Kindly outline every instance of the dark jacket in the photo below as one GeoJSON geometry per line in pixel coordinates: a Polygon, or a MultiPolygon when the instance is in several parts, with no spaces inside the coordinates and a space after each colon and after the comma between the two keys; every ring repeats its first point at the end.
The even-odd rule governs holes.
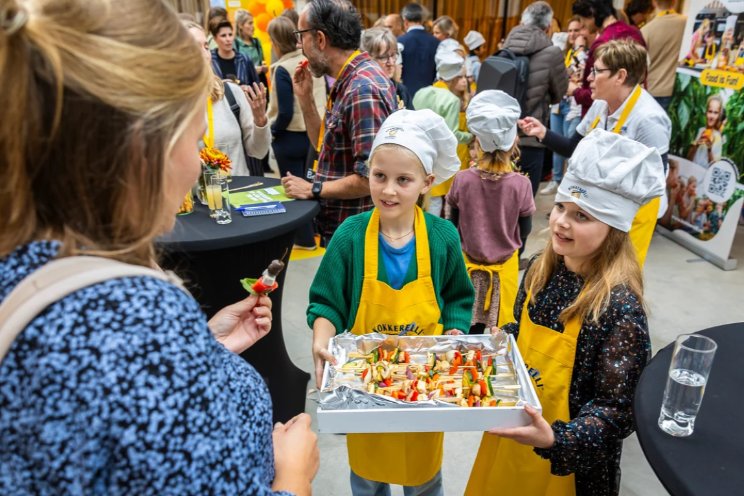
{"type": "Polygon", "coordinates": [[[402,80],[411,95],[415,96],[416,91],[424,87],[429,86],[436,80],[436,71],[435,58],[436,50],[439,44],[439,40],[429,33],[422,29],[414,29],[401,36],[398,41],[404,45],[404,49],[402,53],[403,64],[402,75],[402,80]]]}
{"type": "MultiPolygon", "coordinates": [[[[546,126],[549,121],[549,105],[559,102],[566,92],[568,87],[568,77],[561,49],[553,45],[545,32],[536,27],[520,25],[512,29],[507,38],[504,47],[519,55],[528,56],[530,60],[530,67],[527,91],[525,99],[526,103],[525,115],[534,117],[539,120],[546,126]]],[[[520,131],[520,146],[542,147],[536,138],[523,136],[520,131]]]]}
{"type": "MultiPolygon", "coordinates": [[[[240,85],[250,85],[253,83],[259,83],[260,81],[254,65],[250,59],[240,52],[235,52],[235,63],[237,74],[235,74],[238,80],[240,85]]],[[[217,49],[213,49],[211,52],[212,56],[212,68],[215,74],[222,79],[226,79],[228,75],[222,74],[222,72],[219,65],[217,49]]]]}

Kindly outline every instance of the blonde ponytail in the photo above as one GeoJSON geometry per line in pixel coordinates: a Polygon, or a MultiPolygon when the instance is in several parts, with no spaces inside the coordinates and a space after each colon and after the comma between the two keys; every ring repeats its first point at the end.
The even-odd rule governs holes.
{"type": "Polygon", "coordinates": [[[97,0],[29,0],[20,4],[13,0],[0,0],[0,105],[4,115],[0,122],[0,194],[7,209],[0,218],[0,256],[5,256],[18,246],[37,239],[60,239],[63,255],[85,252],[147,265],[153,262],[152,240],[160,233],[169,213],[164,207],[166,162],[174,145],[197,112],[202,112],[211,76],[190,34],[182,27],[174,11],[161,0],[97,0]]]}

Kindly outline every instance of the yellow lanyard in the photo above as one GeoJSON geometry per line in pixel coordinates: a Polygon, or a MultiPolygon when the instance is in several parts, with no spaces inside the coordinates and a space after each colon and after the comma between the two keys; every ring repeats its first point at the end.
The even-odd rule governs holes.
{"type": "Polygon", "coordinates": [[[573,48],[569,48],[566,55],[564,62],[565,63],[565,67],[569,67],[571,64],[571,62],[574,52],[573,48]]]}
{"type": "MultiPolygon", "coordinates": [[[[214,126],[213,109],[213,105],[212,101],[210,97],[208,97],[207,102],[208,133],[203,136],[203,140],[206,147],[210,148],[214,148],[214,126]]],[[[230,90],[227,87],[226,90],[230,90]]]]}
{"type": "MultiPolygon", "coordinates": [[[[339,72],[334,83],[334,87],[335,87],[339,79],[350,62],[362,52],[357,49],[347,58],[339,72]]],[[[320,130],[316,150],[319,158],[321,152],[325,130],[325,116],[321,121],[320,130]]],[[[334,101],[331,96],[333,92],[332,88],[327,98],[326,109],[329,113],[332,109],[334,101]]],[[[313,172],[316,172],[318,167],[318,160],[316,159],[313,164],[313,172]]]]}
{"type": "Polygon", "coordinates": [[[673,9],[668,9],[670,10],[666,10],[662,11],[655,16],[657,17],[661,17],[667,15],[675,14],[677,12],[673,9]]]}
{"type": "MultiPolygon", "coordinates": [[[[619,118],[612,131],[613,132],[619,135],[624,124],[634,107],[642,92],[641,87],[637,84],[619,118]]],[[[600,120],[600,114],[594,120],[591,126],[592,130],[596,128],[600,120]]]]}

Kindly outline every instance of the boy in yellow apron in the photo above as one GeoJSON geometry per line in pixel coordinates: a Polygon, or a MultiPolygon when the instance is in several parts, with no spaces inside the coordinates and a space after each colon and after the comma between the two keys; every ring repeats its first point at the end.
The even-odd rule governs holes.
{"type": "MultiPolygon", "coordinates": [[[[473,290],[463,262],[457,231],[450,222],[424,213],[417,205],[419,198],[435,184],[449,178],[459,167],[456,151],[456,140],[443,119],[429,110],[414,111],[398,110],[384,122],[372,145],[369,176],[371,196],[375,206],[374,210],[348,218],[334,234],[310,290],[308,321],[314,332],[313,347],[317,382],[321,379],[324,361],[335,361],[326,349],[330,337],[346,330],[359,334],[374,332],[416,335],[458,334],[468,330],[473,300],[473,290]]],[[[389,494],[389,483],[402,485],[406,495],[438,496],[443,494],[440,470],[443,446],[443,433],[394,433],[390,434],[351,434],[347,436],[352,492],[356,496],[389,494]]]]}
{"type": "Polygon", "coordinates": [[[628,234],[638,209],[664,192],[664,177],[658,152],[639,143],[603,130],[595,130],[582,140],[569,162],[568,171],[559,187],[550,219],[551,237],[543,253],[533,260],[524,277],[515,308],[515,322],[504,329],[518,335],[517,342],[543,407],[542,415],[531,407],[527,409],[533,423],[524,427],[491,431],[484,435],[467,487],[466,495],[511,494],[530,496],[617,495],[619,490],[619,465],[622,440],[633,431],[632,401],[639,376],[651,352],[644,306],[641,270],[628,234]]]}
{"type": "Polygon", "coordinates": [[[476,137],[476,147],[479,154],[475,167],[456,173],[447,201],[461,236],[466,265],[477,292],[471,322],[471,333],[483,334],[485,327],[500,326],[513,321],[513,308],[517,293],[519,265],[518,251],[522,241],[529,233],[530,219],[535,210],[530,180],[525,176],[514,171],[513,159],[518,153],[517,138],[517,122],[521,110],[518,102],[506,93],[496,90],[485,90],[472,99],[467,110],[468,127],[476,137]]]}

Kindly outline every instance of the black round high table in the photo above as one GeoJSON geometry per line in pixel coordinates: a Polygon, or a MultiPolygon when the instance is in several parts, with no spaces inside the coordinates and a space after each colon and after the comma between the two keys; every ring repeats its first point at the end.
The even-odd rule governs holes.
{"type": "Polygon", "coordinates": [[[662,484],[673,496],[702,495],[707,496],[744,494],[744,426],[742,414],[744,407],[744,397],[742,383],[742,368],[744,353],[744,322],[710,328],[697,332],[714,340],[718,345],[700,409],[692,435],[688,437],[674,437],[663,432],[657,424],[674,344],[669,345],[657,353],[644,370],[635,393],[634,406],[638,439],[646,457],[662,484]]]}
{"type": "MultiPolygon", "coordinates": [[[[240,284],[240,278],[258,278],[273,259],[282,259],[288,264],[295,231],[298,226],[311,221],[320,208],[316,201],[295,201],[285,202],[286,213],[246,218],[232,209],[232,224],[218,225],[208,214],[208,208],[196,201],[194,212],[178,217],[173,231],[159,239],[157,245],[162,254],[161,259],[163,267],[174,271],[185,280],[187,286],[209,318],[224,306],[245,298],[247,293],[240,284]]],[[[304,411],[306,390],[310,375],[294,365],[286,350],[281,324],[283,288],[286,270],[276,279],[280,287],[270,294],[274,316],[271,333],[240,355],[256,368],[266,382],[272,397],[274,420],[284,422],[304,411]]],[[[272,178],[246,176],[234,177],[230,185],[231,189],[260,182],[264,183],[249,190],[279,185],[281,181],[272,178]]]]}

